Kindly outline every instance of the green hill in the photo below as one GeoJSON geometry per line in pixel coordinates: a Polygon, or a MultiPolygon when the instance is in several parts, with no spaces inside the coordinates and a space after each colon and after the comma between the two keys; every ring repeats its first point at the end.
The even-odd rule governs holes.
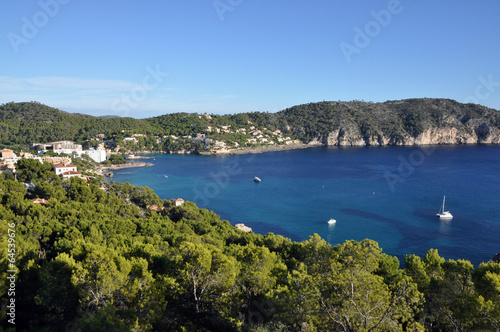
{"type": "Polygon", "coordinates": [[[36,102],[24,102],[22,103],[9,103],[0,105],[0,144],[7,145],[15,144],[24,146],[34,142],[46,142],[62,140],[69,140],[82,142],[100,133],[110,134],[124,130],[130,130],[140,132],[155,132],[155,128],[147,121],[130,118],[101,118],[88,115],[68,113],[36,102]]]}
{"type": "Polygon", "coordinates": [[[375,103],[354,101],[350,102],[323,102],[300,105],[289,108],[275,114],[252,113],[249,117],[273,129],[279,129],[306,143],[317,141],[325,145],[401,145],[426,144],[496,143],[500,143],[500,111],[474,104],[464,104],[448,99],[431,99],[423,98],[375,103]]]}
{"type": "Polygon", "coordinates": [[[75,177],[63,183],[51,170],[42,170],[42,164],[36,161],[23,164],[23,176],[34,179],[35,189],[27,190],[24,184],[0,175],[0,242],[4,249],[0,251],[0,315],[0,331],[11,331],[14,325],[16,331],[243,331],[250,332],[271,331],[498,331],[500,324],[500,264],[490,261],[475,268],[468,260],[444,260],[433,248],[424,257],[405,255],[403,269],[397,258],[386,254],[373,240],[349,241],[333,247],[316,234],[301,243],[271,233],[264,235],[240,231],[211,211],[199,208],[191,201],[177,207],[159,198],[150,188],[118,183],[106,183],[94,178],[88,183],[75,177]],[[8,270],[19,270],[14,274],[8,270]]]}
{"type": "MultiPolygon", "coordinates": [[[[272,131],[279,129],[285,135],[309,144],[349,146],[354,145],[402,145],[500,143],[500,112],[480,105],[459,103],[453,100],[421,98],[373,103],[356,101],[346,102],[322,102],[297,105],[276,113],[257,112],[228,115],[201,115],[194,113],[175,113],[144,119],[108,117],[97,117],[80,114],[71,114],[36,102],[16,103],[8,103],[0,106],[0,144],[4,145],[15,144],[25,146],[33,142],[45,142],[61,140],[71,140],[81,143],[102,132],[110,138],[114,133],[121,137],[129,133],[138,133],[161,136],[167,135],[184,136],[203,132],[206,126],[231,126],[231,133],[207,133],[207,137],[228,142],[239,142],[244,148],[249,134],[234,134],[236,130],[245,128],[247,133],[253,128],[259,129],[266,128],[272,131]]],[[[165,150],[176,149],[170,141],[169,144],[156,147],[165,150]]],[[[188,145],[188,149],[198,149],[201,145],[188,145]]]]}

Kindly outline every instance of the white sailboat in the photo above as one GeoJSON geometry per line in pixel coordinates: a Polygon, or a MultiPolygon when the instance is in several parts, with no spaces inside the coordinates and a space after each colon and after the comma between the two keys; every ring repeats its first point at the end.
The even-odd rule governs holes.
{"type": "Polygon", "coordinates": [[[441,208],[437,214],[437,218],[438,217],[441,219],[452,219],[453,217],[453,216],[449,211],[445,211],[445,195],[443,199],[443,203],[441,207],[441,208]]]}

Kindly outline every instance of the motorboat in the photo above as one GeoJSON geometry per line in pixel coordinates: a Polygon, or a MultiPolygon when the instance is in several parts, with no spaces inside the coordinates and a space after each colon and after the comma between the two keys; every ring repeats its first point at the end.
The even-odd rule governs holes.
{"type": "Polygon", "coordinates": [[[253,181],[257,183],[260,183],[262,180],[258,177],[254,177],[253,181]]]}

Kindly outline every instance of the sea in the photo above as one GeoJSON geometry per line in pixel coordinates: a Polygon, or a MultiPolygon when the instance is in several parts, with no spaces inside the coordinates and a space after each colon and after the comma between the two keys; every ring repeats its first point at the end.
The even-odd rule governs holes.
{"type": "Polygon", "coordinates": [[[149,160],[155,166],[143,168],[132,168],[116,171],[112,181],[151,187],[162,199],[181,198],[194,202],[201,208],[212,210],[232,224],[243,223],[259,234],[275,233],[303,242],[316,233],[332,245],[342,244],[347,240],[376,240],[385,253],[398,257],[402,264],[406,254],[425,255],[430,248],[437,249],[440,255],[447,259],[463,259],[471,261],[476,267],[482,262],[490,261],[496,253],[500,253],[500,145],[451,145],[447,146],[403,147],[399,146],[377,147],[323,147],[245,155],[212,156],[153,154],[149,160]],[[445,221],[436,217],[445,197],[445,208],[453,214],[453,219],[445,221]],[[329,219],[335,219],[337,223],[327,224],[329,219]],[[261,178],[260,184],[253,181],[255,177],[261,178]]]}

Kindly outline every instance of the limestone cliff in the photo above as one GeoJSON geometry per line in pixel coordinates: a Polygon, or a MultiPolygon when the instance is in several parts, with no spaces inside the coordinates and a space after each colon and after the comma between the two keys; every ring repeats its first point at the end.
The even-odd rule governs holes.
{"type": "Polygon", "coordinates": [[[313,145],[338,146],[359,146],[412,145],[451,144],[468,144],[487,143],[500,144],[500,112],[476,104],[462,104],[452,100],[444,99],[428,99],[424,98],[380,103],[352,102],[325,102],[300,105],[282,112],[278,116],[284,125],[284,130],[288,130],[304,142],[313,145]]]}

